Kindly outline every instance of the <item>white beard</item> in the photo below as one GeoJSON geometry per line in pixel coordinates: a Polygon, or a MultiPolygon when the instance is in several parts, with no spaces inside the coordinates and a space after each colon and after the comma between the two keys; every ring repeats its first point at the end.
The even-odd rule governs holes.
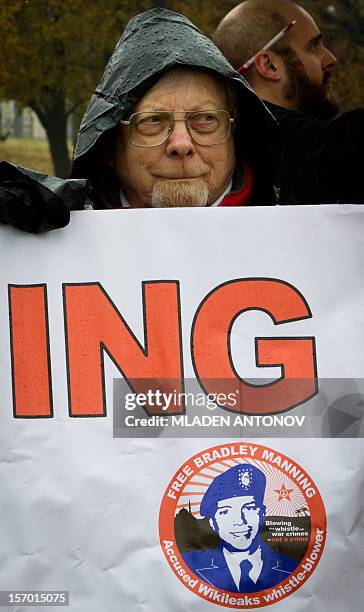
{"type": "Polygon", "coordinates": [[[189,179],[176,181],[170,180],[159,180],[154,185],[152,193],[152,199],[151,203],[153,208],[182,207],[202,207],[207,205],[209,193],[206,182],[202,179],[196,179],[190,180],[189,179]]]}

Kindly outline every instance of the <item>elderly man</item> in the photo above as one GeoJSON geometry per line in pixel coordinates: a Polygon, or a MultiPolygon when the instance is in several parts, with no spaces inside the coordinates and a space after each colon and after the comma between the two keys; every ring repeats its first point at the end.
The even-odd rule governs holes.
{"type": "Polygon", "coordinates": [[[276,552],[261,541],[260,534],[264,526],[265,518],[264,496],[266,487],[266,478],[262,471],[254,465],[242,464],[233,467],[215,478],[207,490],[200,504],[200,515],[208,518],[212,528],[220,538],[220,546],[212,550],[202,550],[186,553],[182,556],[189,568],[200,578],[212,585],[225,591],[245,593],[257,592],[274,586],[289,576],[296,568],[298,564],[295,560],[276,552]]]}
{"type": "Polygon", "coordinates": [[[102,80],[91,99],[81,125],[76,144],[71,181],[62,181],[3,163],[0,167],[0,220],[32,232],[67,224],[70,208],[131,208],[150,207],[271,205],[275,203],[273,188],[273,173],[277,138],[275,121],[262,103],[211,42],[194,25],[181,15],[162,9],[154,9],[136,17],[130,21],[107,66],[102,80]]]}
{"type": "Polygon", "coordinates": [[[364,127],[364,110],[360,109],[346,113],[336,118],[338,107],[331,93],[330,80],[337,60],[324,43],[322,34],[311,15],[292,0],[246,0],[227,14],[217,28],[214,41],[237,70],[251,57],[255,56],[253,64],[243,74],[257,93],[266,103],[281,126],[282,157],[275,182],[280,185],[279,204],[364,203],[364,188],[361,179],[361,160],[363,156],[362,134],[364,127]],[[262,50],[267,42],[294,19],[295,23],[284,37],[268,50],[262,50]]]}

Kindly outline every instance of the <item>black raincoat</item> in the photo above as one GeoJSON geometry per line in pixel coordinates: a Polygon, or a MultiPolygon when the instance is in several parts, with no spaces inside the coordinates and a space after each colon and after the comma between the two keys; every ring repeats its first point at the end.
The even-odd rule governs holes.
{"type": "Polygon", "coordinates": [[[165,9],[156,8],[136,16],[129,22],[108,63],[101,81],[92,96],[81,124],[75,147],[71,180],[64,181],[54,177],[50,177],[3,162],[0,165],[0,221],[13,224],[21,229],[34,232],[66,225],[69,220],[69,210],[84,208],[87,198],[91,199],[94,208],[111,208],[119,206],[118,197],[120,185],[114,172],[107,163],[104,152],[111,132],[118,124],[121,119],[129,117],[134,106],[167,69],[180,65],[195,67],[227,79],[234,84],[237,93],[239,116],[234,134],[238,171],[241,160],[246,160],[252,168],[255,184],[250,203],[258,205],[274,205],[273,179],[277,149],[278,132],[274,118],[246,82],[231,66],[211,41],[206,37],[184,16],[165,9]]]}

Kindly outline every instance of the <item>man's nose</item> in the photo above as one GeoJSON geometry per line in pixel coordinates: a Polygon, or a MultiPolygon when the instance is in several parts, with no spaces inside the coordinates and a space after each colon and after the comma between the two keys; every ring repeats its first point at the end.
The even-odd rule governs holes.
{"type": "Polygon", "coordinates": [[[337,60],[335,56],[330,50],[325,47],[324,48],[323,66],[324,70],[332,68],[337,64],[337,60]]]}
{"type": "Polygon", "coordinates": [[[243,509],[236,511],[233,516],[233,524],[241,526],[242,524],[246,523],[246,518],[243,509]]]}
{"type": "Polygon", "coordinates": [[[168,138],[167,143],[166,154],[175,157],[181,157],[192,156],[195,152],[194,144],[188,131],[184,120],[175,120],[174,124],[174,128],[168,138]]]}

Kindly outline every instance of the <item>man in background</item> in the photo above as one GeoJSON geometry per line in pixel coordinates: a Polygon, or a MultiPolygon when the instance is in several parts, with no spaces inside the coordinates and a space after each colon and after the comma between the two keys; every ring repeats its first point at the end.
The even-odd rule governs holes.
{"type": "Polygon", "coordinates": [[[311,15],[301,7],[289,0],[247,0],[233,9],[222,21],[218,27],[215,36],[215,41],[236,70],[260,49],[287,24],[294,20],[295,24],[287,34],[269,50],[260,52],[251,67],[244,71],[244,76],[261,98],[279,106],[289,109],[299,110],[319,119],[331,119],[338,113],[338,107],[332,96],[330,82],[332,71],[337,63],[334,55],[324,44],[323,36],[311,15]]]}
{"type": "Polygon", "coordinates": [[[279,204],[359,203],[364,203],[364,188],[360,178],[361,170],[359,160],[362,156],[363,148],[361,135],[364,125],[364,111],[360,109],[338,116],[339,108],[331,92],[331,76],[336,64],[336,58],[324,43],[323,36],[311,15],[299,5],[289,0],[246,0],[227,14],[217,28],[214,41],[237,71],[248,60],[255,55],[254,61],[248,70],[240,70],[257,94],[267,103],[269,108],[280,124],[282,140],[282,156],[276,179],[279,190],[279,204]],[[277,43],[267,50],[261,50],[276,34],[293,21],[294,25],[277,43]]]}

